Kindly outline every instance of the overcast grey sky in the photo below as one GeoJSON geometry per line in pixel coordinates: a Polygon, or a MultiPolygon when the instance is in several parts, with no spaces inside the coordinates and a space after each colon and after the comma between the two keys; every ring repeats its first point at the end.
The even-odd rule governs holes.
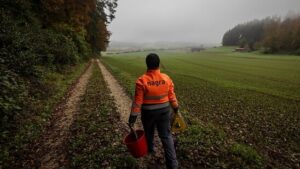
{"type": "Polygon", "coordinates": [[[290,12],[300,13],[300,0],[119,0],[115,19],[109,26],[109,30],[112,32],[111,41],[132,42],[138,43],[143,42],[171,41],[176,42],[182,41],[186,42],[207,43],[220,43],[224,32],[237,24],[256,19],[261,19],[270,16],[285,16],[290,12]]]}

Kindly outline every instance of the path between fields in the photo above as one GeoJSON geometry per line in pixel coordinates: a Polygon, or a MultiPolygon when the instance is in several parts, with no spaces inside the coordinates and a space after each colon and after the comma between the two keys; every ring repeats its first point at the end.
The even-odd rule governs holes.
{"type": "MultiPolygon", "coordinates": [[[[132,101],[125,92],[123,88],[114,77],[106,68],[101,62],[101,61],[97,59],[97,61],[98,65],[101,70],[104,79],[108,86],[115,101],[115,102],[118,112],[120,112],[120,119],[123,123],[124,127],[128,128],[126,124],[128,121],[129,113],[130,115],[132,101]]],[[[164,168],[164,158],[162,148],[162,146],[157,135],[156,133],[154,141],[157,146],[156,151],[156,155],[154,156],[147,156],[144,158],[140,158],[138,162],[139,162],[139,168],[164,168]]],[[[138,128],[142,129],[142,124],[140,119],[139,117],[136,124],[136,128],[138,128]]],[[[128,132],[130,130],[128,129],[124,131],[128,132]]],[[[126,134],[128,133],[123,133],[126,134]]]]}
{"type": "MultiPolygon", "coordinates": [[[[98,59],[97,61],[98,65],[101,70],[103,77],[108,86],[108,87],[111,92],[116,104],[117,109],[120,113],[120,118],[125,124],[128,120],[129,114],[130,114],[132,101],[124,91],[123,89],[118,82],[112,75],[98,59]]],[[[140,122],[138,122],[138,127],[141,127],[140,122]]]]}
{"type": "Polygon", "coordinates": [[[92,74],[92,68],[94,64],[94,60],[93,59],[89,65],[71,89],[68,94],[64,104],[56,111],[50,124],[42,135],[37,141],[33,148],[35,152],[34,152],[29,161],[25,161],[25,165],[23,162],[23,167],[29,168],[29,166],[42,169],[54,169],[61,168],[68,165],[67,158],[67,152],[66,148],[68,143],[69,129],[70,125],[73,123],[75,112],[77,111],[80,99],[84,95],[86,90],[87,84],[92,74]],[[34,162],[32,161],[34,158],[34,162]]]}

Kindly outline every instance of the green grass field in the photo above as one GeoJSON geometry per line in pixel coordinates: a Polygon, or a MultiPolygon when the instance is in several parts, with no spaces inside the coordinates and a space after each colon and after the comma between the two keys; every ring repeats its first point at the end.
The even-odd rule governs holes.
{"type": "MultiPolygon", "coordinates": [[[[175,89],[182,109],[188,111],[185,116],[199,123],[210,124],[224,130],[226,134],[236,142],[252,146],[262,155],[267,163],[277,167],[282,164],[287,167],[292,167],[296,166],[300,159],[296,156],[300,151],[300,92],[299,88],[300,84],[300,57],[288,55],[265,55],[257,52],[251,53],[242,53],[232,52],[234,48],[226,47],[207,49],[206,51],[195,53],[180,51],[157,51],[161,58],[161,71],[168,74],[173,80],[175,84],[175,89]]],[[[131,96],[134,91],[134,83],[137,77],[141,75],[146,71],[145,60],[147,53],[143,52],[112,55],[106,55],[101,58],[115,75],[131,96]]]]}

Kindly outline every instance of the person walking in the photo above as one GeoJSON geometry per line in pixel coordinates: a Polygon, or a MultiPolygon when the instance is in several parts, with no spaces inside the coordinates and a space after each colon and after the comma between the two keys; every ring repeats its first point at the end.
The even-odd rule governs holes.
{"type": "Polygon", "coordinates": [[[161,73],[159,67],[160,63],[160,59],[158,55],[154,53],[149,53],[146,58],[147,72],[138,78],[136,82],[135,93],[134,99],[132,105],[130,116],[128,121],[129,125],[133,126],[136,121],[138,115],[141,114],[141,118],[147,142],[148,148],[149,153],[154,154],[155,152],[153,143],[155,126],[157,128],[158,134],[162,143],[165,155],[166,165],[168,169],[174,169],[178,168],[178,163],[176,157],[176,155],[173,138],[170,130],[171,126],[170,124],[172,111],[173,108],[174,113],[178,113],[178,104],[174,90],[174,85],[171,79],[168,75],[161,73]]]}

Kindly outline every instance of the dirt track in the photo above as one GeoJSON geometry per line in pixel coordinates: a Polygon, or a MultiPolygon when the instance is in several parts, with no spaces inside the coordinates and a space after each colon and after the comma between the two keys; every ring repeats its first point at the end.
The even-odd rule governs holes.
{"type": "MultiPolygon", "coordinates": [[[[118,112],[120,112],[120,120],[124,122],[125,123],[127,123],[129,115],[130,114],[132,101],[131,100],[121,87],[118,82],[112,75],[98,59],[97,62],[97,63],[99,67],[100,68],[105,81],[107,84],[114,98],[118,112]]],[[[139,125],[140,127],[140,124],[139,125]]]]}
{"type": "MultiPolygon", "coordinates": [[[[85,93],[87,85],[92,74],[92,69],[95,63],[98,65],[115,101],[116,106],[120,115],[120,120],[124,128],[124,135],[128,133],[129,130],[126,124],[129,116],[132,102],[118,82],[99,60],[93,61],[92,62],[78,80],[72,87],[66,97],[64,104],[60,105],[52,118],[50,125],[46,127],[45,131],[38,140],[36,140],[31,148],[31,150],[21,162],[22,168],[33,168],[48,169],[65,168],[69,165],[68,158],[68,153],[67,146],[68,148],[69,129],[74,120],[74,116],[78,108],[80,99],[85,93]]],[[[138,159],[138,168],[164,168],[164,161],[162,147],[157,134],[154,141],[159,147],[155,156],[148,156],[138,159]]],[[[142,124],[139,117],[136,124],[136,128],[142,128],[142,124]]]]}

